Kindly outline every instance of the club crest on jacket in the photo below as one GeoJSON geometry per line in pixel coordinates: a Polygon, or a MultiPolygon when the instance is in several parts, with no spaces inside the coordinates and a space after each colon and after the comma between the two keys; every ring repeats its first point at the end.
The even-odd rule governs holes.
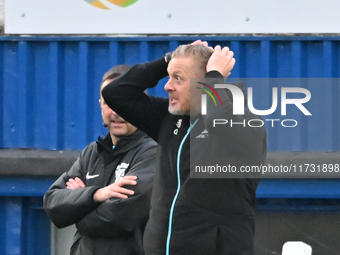
{"type": "Polygon", "coordinates": [[[118,165],[115,171],[115,182],[117,182],[122,178],[125,176],[125,172],[129,165],[128,163],[120,163],[122,164],[118,165]]]}

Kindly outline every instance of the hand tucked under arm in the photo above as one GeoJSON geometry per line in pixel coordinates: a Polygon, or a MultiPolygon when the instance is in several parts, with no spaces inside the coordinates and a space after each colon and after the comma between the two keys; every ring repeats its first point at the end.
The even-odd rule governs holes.
{"type": "Polygon", "coordinates": [[[125,185],[136,185],[137,183],[137,176],[125,176],[120,180],[105,187],[97,190],[94,194],[93,198],[95,202],[103,202],[108,199],[112,198],[112,197],[125,199],[129,197],[126,195],[133,195],[135,191],[124,188],[122,187],[125,185]]]}
{"type": "Polygon", "coordinates": [[[65,187],[72,190],[85,187],[85,185],[81,179],[77,177],[74,179],[70,178],[66,183],[67,187],[65,187]]]}

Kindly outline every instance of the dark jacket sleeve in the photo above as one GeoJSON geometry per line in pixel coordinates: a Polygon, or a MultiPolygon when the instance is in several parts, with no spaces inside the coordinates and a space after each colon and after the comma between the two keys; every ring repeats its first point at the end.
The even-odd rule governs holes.
{"type": "Polygon", "coordinates": [[[100,204],[93,202],[93,195],[96,190],[100,188],[95,186],[88,187],[72,190],[66,188],[66,182],[71,178],[78,177],[84,181],[83,167],[81,162],[84,154],[92,146],[89,146],[82,151],[80,156],[68,172],[61,175],[53,185],[49,188],[44,197],[44,209],[53,223],[59,228],[65,227],[73,224],[77,222],[100,204]]]}
{"type": "Polygon", "coordinates": [[[157,137],[159,129],[164,117],[168,111],[168,99],[148,95],[143,92],[147,89],[156,86],[159,80],[167,76],[167,64],[163,58],[152,62],[148,62],[144,64],[139,64],[134,66],[123,76],[114,80],[102,90],[102,94],[105,101],[116,113],[157,141],[157,137]]]}
{"type": "MultiPolygon", "coordinates": [[[[256,125],[260,126],[262,119],[261,117],[254,114],[246,107],[246,98],[244,101],[245,106],[243,115],[233,115],[233,100],[232,95],[229,90],[224,88],[222,89],[216,89],[222,101],[222,105],[218,104],[216,106],[211,97],[207,96],[207,114],[203,116],[206,128],[209,132],[221,137],[221,138],[225,139],[230,143],[238,150],[248,154],[249,158],[258,159],[262,164],[267,153],[266,138],[266,133],[264,125],[261,127],[250,127],[256,125]],[[214,126],[214,119],[219,119],[228,122],[225,124],[218,124],[214,126]],[[249,120],[252,120],[251,124],[249,126],[249,120]]],[[[207,81],[213,86],[216,84],[225,84],[225,79],[218,71],[211,71],[206,74],[207,81]]],[[[234,84],[243,91],[244,99],[246,97],[243,83],[234,84]]]]}
{"type": "Polygon", "coordinates": [[[148,218],[150,207],[150,199],[155,168],[156,145],[140,151],[136,156],[131,168],[126,175],[134,175],[138,177],[136,186],[125,186],[126,188],[134,190],[135,194],[126,199],[121,199],[115,198],[109,199],[102,203],[94,210],[81,219],[76,225],[79,232],[83,234],[107,237],[118,236],[131,231],[137,226],[144,226],[148,218]]]}

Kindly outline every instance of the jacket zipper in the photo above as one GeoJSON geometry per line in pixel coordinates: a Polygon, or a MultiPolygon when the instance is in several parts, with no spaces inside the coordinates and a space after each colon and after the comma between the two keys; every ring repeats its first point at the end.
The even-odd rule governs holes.
{"type": "Polygon", "coordinates": [[[166,255],[169,255],[170,253],[170,241],[172,228],[173,214],[174,209],[176,201],[178,197],[180,189],[181,184],[180,179],[180,157],[183,145],[190,132],[194,126],[195,126],[199,119],[197,119],[192,125],[190,122],[190,127],[188,128],[187,133],[182,140],[178,151],[177,160],[177,182],[178,180],[177,190],[172,203],[170,211],[169,219],[169,223],[167,239],[166,246],[166,255]]]}

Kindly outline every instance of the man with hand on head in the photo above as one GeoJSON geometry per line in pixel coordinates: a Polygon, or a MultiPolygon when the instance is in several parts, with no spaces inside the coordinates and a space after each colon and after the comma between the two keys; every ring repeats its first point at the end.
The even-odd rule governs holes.
{"type": "MultiPolygon", "coordinates": [[[[75,224],[77,229],[70,254],[75,255],[143,255],[143,234],[150,210],[150,199],[155,168],[156,143],[141,131],[122,118],[109,108],[102,96],[99,101],[104,125],[109,131],[103,138],[99,138],[97,142],[92,142],[81,152],[80,156],[69,171],[63,174],[50,188],[44,196],[44,208],[53,223],[59,228],[75,224]]],[[[100,91],[109,83],[129,70],[130,66],[120,65],[111,69],[104,75],[100,91]]]]}
{"type": "Polygon", "coordinates": [[[258,165],[264,162],[266,155],[266,135],[264,127],[251,128],[240,125],[214,127],[211,122],[215,118],[228,119],[238,123],[247,123],[251,119],[261,119],[246,108],[243,115],[233,115],[233,99],[227,89],[216,89],[221,99],[221,105],[215,106],[213,100],[207,96],[207,114],[201,114],[201,90],[195,87],[191,90],[190,81],[193,77],[203,81],[213,79],[214,85],[224,83],[235,63],[234,54],[226,47],[217,46],[213,49],[205,42],[197,41],[190,45],[181,45],[173,53],[155,61],[136,65],[124,75],[110,83],[103,91],[103,96],[109,106],[125,119],[146,133],[158,142],[157,165],[151,204],[150,216],[144,235],[144,247],[146,255],[218,255],[253,255],[254,227],[254,219],[253,210],[258,179],[222,177],[218,179],[206,178],[190,178],[190,168],[203,162],[213,164],[215,159],[229,165],[239,166],[243,164],[258,165]],[[168,99],[145,95],[142,91],[157,85],[158,81],[168,75],[170,77],[164,89],[170,94],[168,99]]]}

